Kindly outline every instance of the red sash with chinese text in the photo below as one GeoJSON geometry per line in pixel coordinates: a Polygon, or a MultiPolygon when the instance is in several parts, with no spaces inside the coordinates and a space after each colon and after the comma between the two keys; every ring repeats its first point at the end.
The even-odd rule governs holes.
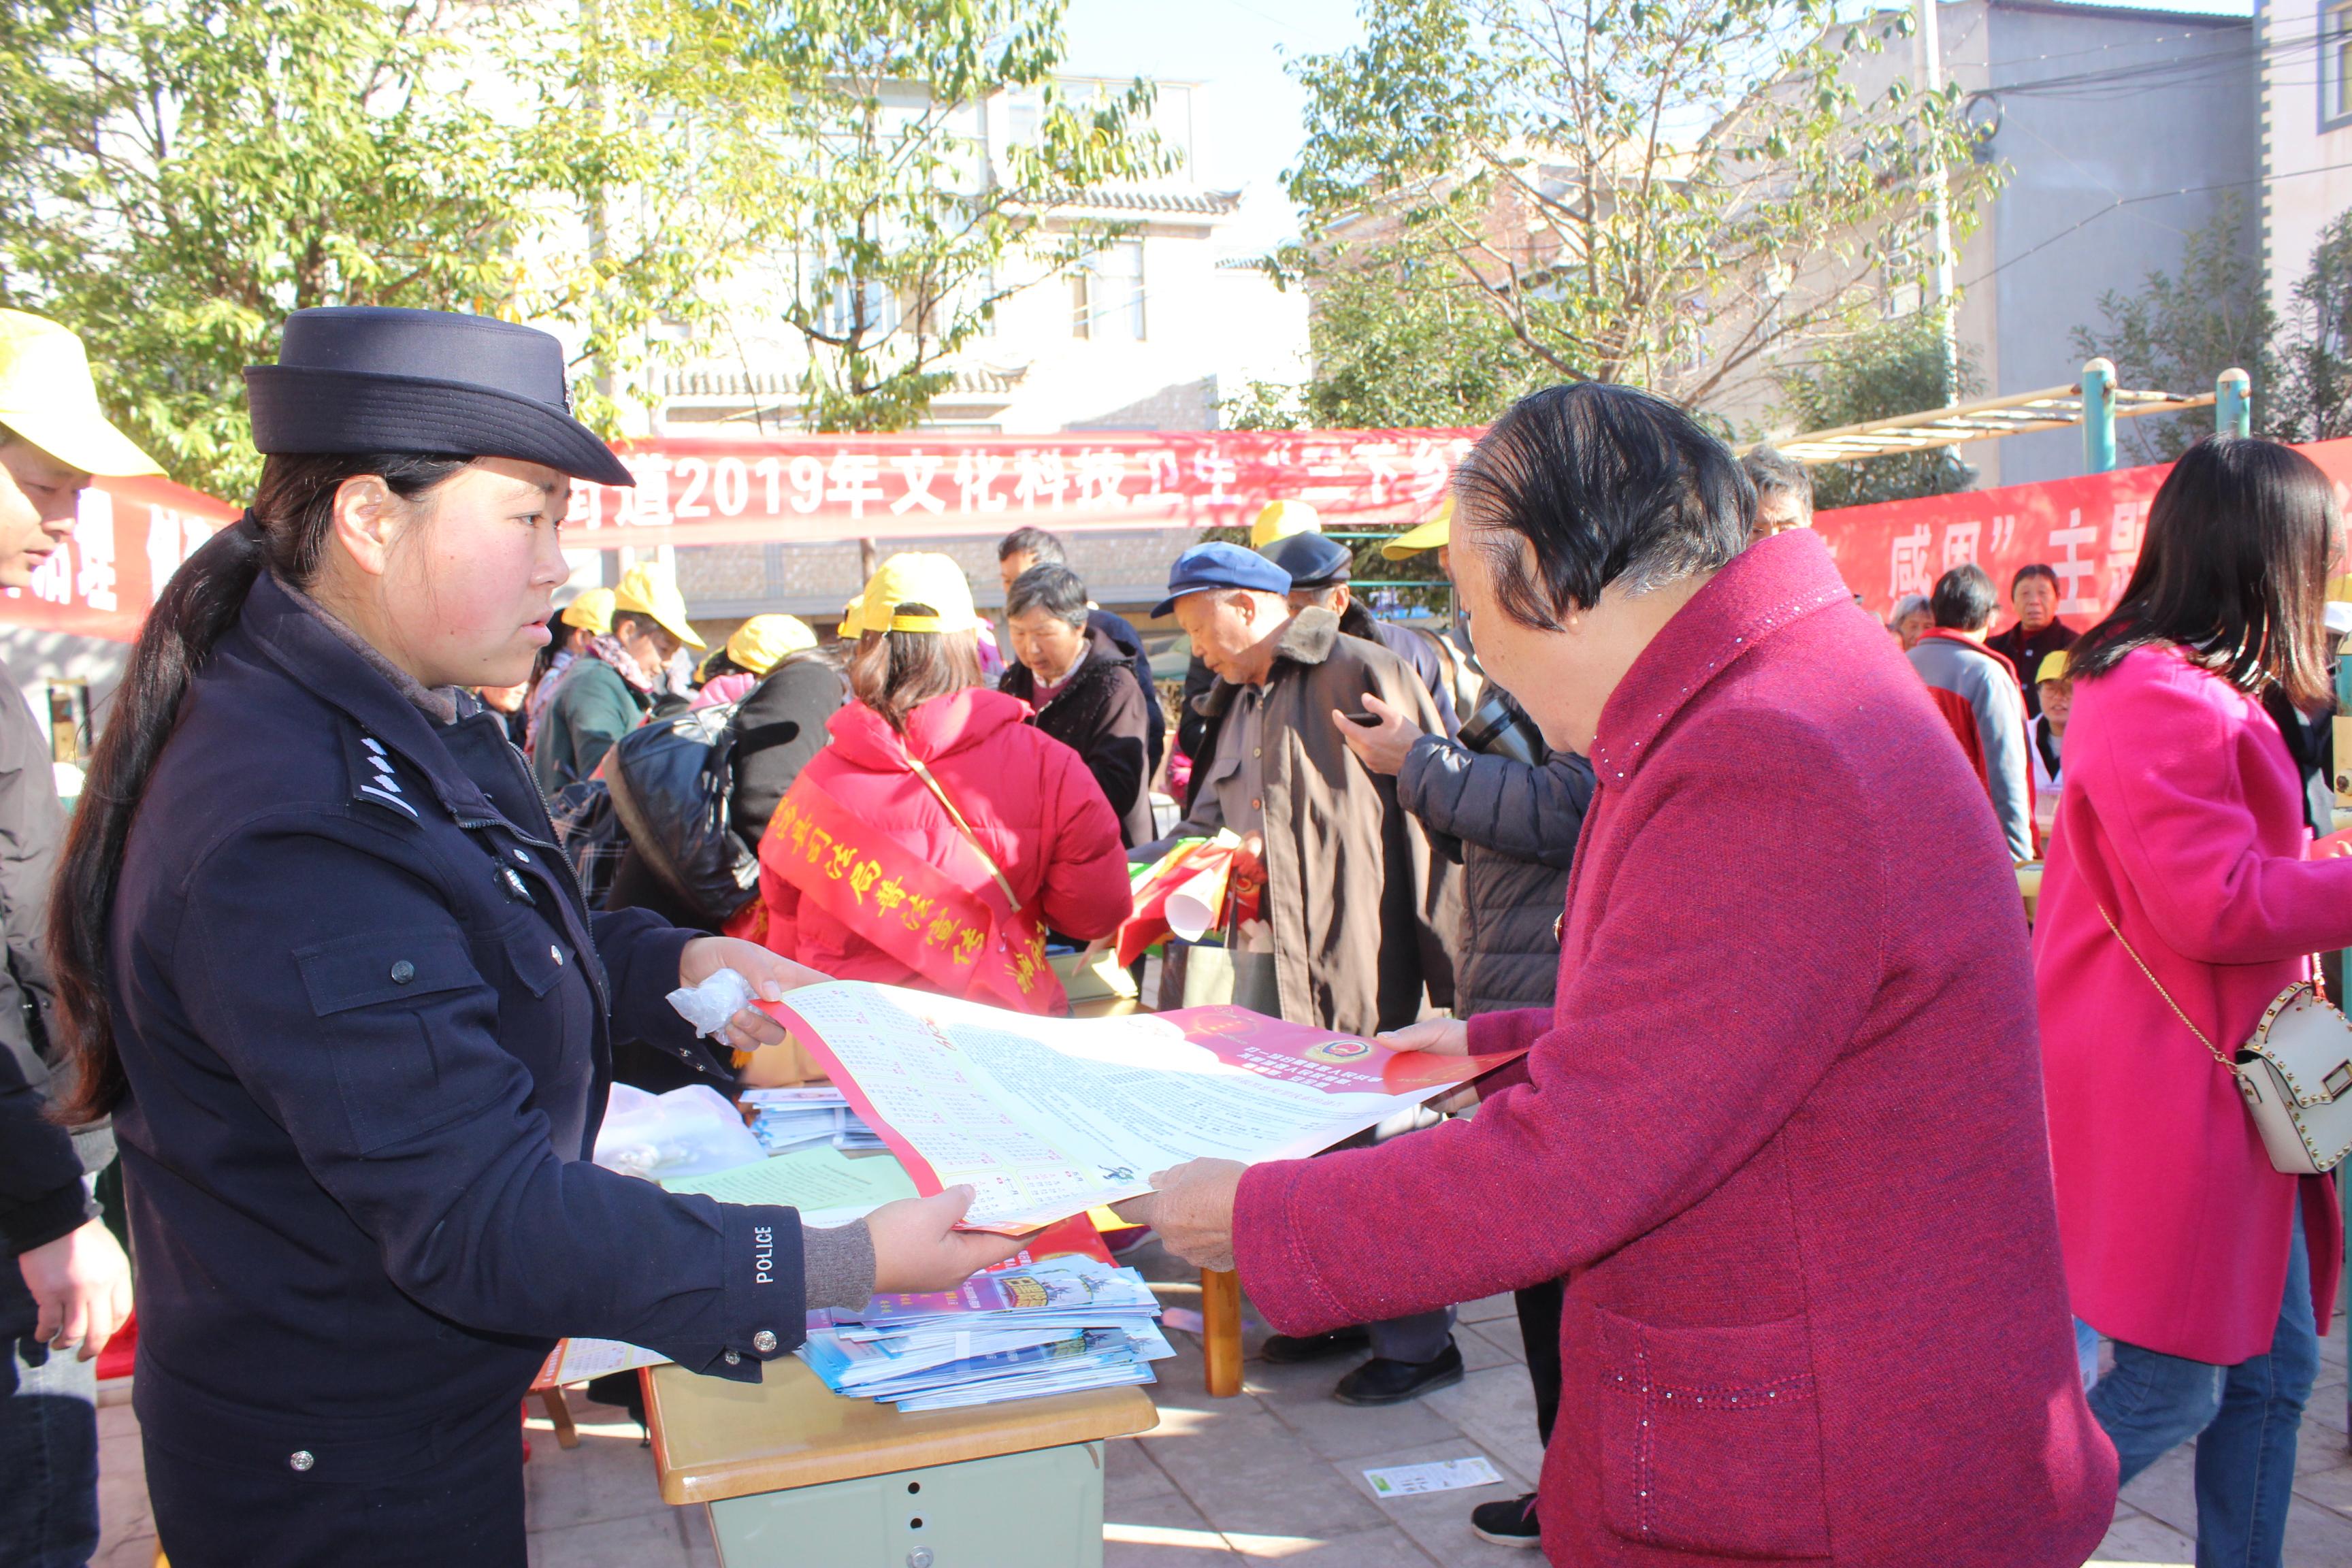
{"type": "Polygon", "coordinates": [[[1066,1014],[1067,999],[1044,952],[1042,931],[1032,921],[1000,911],[983,894],[965,888],[844,806],[803,771],[777,808],[761,848],[761,860],[842,924],[920,976],[930,989],[1034,1015],[1066,1014]]]}

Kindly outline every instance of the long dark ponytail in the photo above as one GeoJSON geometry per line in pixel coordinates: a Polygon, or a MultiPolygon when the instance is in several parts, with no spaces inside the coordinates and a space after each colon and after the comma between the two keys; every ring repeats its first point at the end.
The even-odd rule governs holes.
{"type": "Polygon", "coordinates": [[[289,584],[306,589],[314,580],[331,530],[336,493],[347,479],[375,474],[404,501],[417,499],[474,460],[467,457],[409,455],[316,455],[268,457],[251,507],[239,522],[221,531],[188,558],[160,592],[107,710],[53,886],[47,945],[70,1069],[51,1114],[69,1126],[95,1121],[111,1112],[128,1089],[114,1036],[110,990],[110,921],[124,848],[141,801],[190,685],[219,641],[236,623],[247,597],[265,567],[289,584]]]}

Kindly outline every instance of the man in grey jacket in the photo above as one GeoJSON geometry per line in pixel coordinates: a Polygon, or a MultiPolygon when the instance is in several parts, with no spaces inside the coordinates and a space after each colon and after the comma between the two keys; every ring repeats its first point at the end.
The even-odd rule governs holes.
{"type": "Polygon", "coordinates": [[[1930,600],[1936,626],[1924,634],[1906,657],[1927,685],[1960,696],[1974,713],[1995,815],[2014,860],[2032,859],[2034,852],[2026,717],[2019,677],[2006,658],[1984,646],[1999,603],[1992,580],[1971,562],[1950,569],[1937,582],[1930,600]]]}
{"type": "MultiPolygon", "coordinates": [[[[45,944],[49,878],[65,832],[45,726],[14,689],[0,691],[0,1563],[80,1563],[99,1546],[94,1359],[130,1311],[129,1264],[97,1214],[86,1179],[112,1157],[111,1131],[100,1126],[68,1134],[45,1114],[55,1083],[45,944]]],[[[26,587],[40,564],[65,545],[92,473],[124,476],[161,470],[101,416],[80,342],[62,326],[22,312],[0,310],[0,587],[26,587]]]]}

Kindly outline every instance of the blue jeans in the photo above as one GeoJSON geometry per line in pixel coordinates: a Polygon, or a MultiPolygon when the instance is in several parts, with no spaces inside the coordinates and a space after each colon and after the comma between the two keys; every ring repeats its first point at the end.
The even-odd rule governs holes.
{"type": "Polygon", "coordinates": [[[74,1352],[53,1354],[30,1337],[0,1341],[0,1561],[15,1568],[81,1568],[97,1549],[100,1538],[95,1362],[80,1362],[74,1352]]]}
{"type": "Polygon", "coordinates": [[[2203,1363],[2116,1342],[2114,1369],[2091,1390],[2090,1407],[2117,1449],[2123,1485],[2182,1441],[2196,1440],[2195,1490],[2198,1511],[2198,1568],[2280,1568],[2294,1472],[2299,1425],[2319,1363],[2307,1251],[2298,1214],[2281,1310],[2270,1351],[2231,1367],[2203,1363]]]}

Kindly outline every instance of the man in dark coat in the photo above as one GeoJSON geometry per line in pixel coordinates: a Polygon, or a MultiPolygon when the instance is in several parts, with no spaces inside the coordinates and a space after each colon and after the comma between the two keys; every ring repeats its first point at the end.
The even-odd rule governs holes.
{"type": "MultiPolygon", "coordinates": [[[[83,1562],[99,1545],[95,1358],[130,1311],[129,1264],[93,1205],[86,1178],[112,1160],[112,1132],[102,1124],[68,1134],[45,1114],[53,1089],[49,973],[44,953],[49,880],[65,832],[47,730],[20,694],[0,690],[0,932],[5,932],[5,965],[0,965],[0,1563],[83,1562]]],[[[91,475],[159,474],[158,467],[101,416],[79,341],[61,326],[22,312],[0,311],[0,587],[25,588],[42,562],[65,544],[91,475]]]]}
{"type": "Polygon", "coordinates": [[[2010,627],[1985,639],[1985,646],[2007,658],[2018,675],[2029,721],[2041,715],[2039,684],[2033,678],[2049,654],[2071,647],[2081,634],[2056,616],[2061,595],[2054,568],[2045,563],[2030,563],[2014,574],[2009,596],[2019,619],[2010,627]]]}
{"type": "MultiPolygon", "coordinates": [[[[1598,784],[1590,762],[1573,752],[1551,751],[1508,695],[1490,684],[1487,699],[1507,710],[1511,724],[1506,737],[1473,723],[1467,732],[1482,736],[1480,747],[1419,731],[1398,715],[1372,707],[1381,724],[1340,731],[1350,749],[1372,772],[1397,776],[1399,802],[1428,827],[1439,848],[1464,867],[1464,895],[1457,963],[1456,1017],[1553,1005],[1558,984],[1560,921],[1573,854],[1598,784]]],[[[1554,1279],[1514,1290],[1540,1439],[1548,1446],[1560,1400],[1559,1334],[1563,1284],[1554,1279]]],[[[1483,1502],[1471,1511],[1473,1532],[1496,1544],[1539,1545],[1536,1492],[1483,1502]]]]}
{"type": "Polygon", "coordinates": [[[1343,634],[1379,643],[1402,660],[1430,691],[1446,736],[1454,734],[1458,726],[1450,670],[1433,636],[1375,617],[1349,587],[1353,558],[1346,546],[1316,531],[1287,535],[1264,547],[1260,552],[1291,577],[1289,602],[1294,610],[1318,606],[1338,615],[1343,634]]]}
{"type": "MultiPolygon", "coordinates": [[[[1089,604],[1087,629],[1102,633],[1117,648],[1139,686],[1148,717],[1148,763],[1146,782],[1156,775],[1164,752],[1167,720],[1156,687],[1154,674],[1135,627],[1123,617],[1089,604]]],[[[1034,527],[1023,527],[1005,536],[997,545],[1001,578],[1008,595],[1014,581],[1033,567],[1045,564],[1067,565],[1066,547],[1055,534],[1034,527]]]]}
{"type": "Polygon", "coordinates": [[[1123,844],[1129,848],[1154,837],[1148,780],[1151,719],[1120,650],[1107,633],[1090,624],[1085,584],[1065,565],[1033,566],[1008,589],[1006,612],[1017,660],[1000,680],[1000,689],[1036,709],[1035,727],[1079,752],[1120,823],[1123,844]]]}

